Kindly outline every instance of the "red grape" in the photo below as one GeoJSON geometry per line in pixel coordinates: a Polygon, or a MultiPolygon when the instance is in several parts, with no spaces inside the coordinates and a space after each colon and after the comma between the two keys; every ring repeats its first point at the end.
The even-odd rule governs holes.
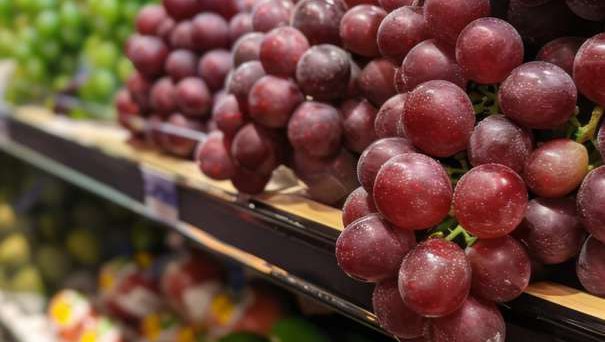
{"type": "Polygon", "coordinates": [[[231,154],[239,168],[246,169],[260,175],[269,175],[276,168],[278,163],[275,146],[268,131],[262,127],[250,123],[243,126],[235,136],[232,142],[231,149],[231,154]]]}
{"type": "Polygon", "coordinates": [[[377,114],[374,125],[375,131],[378,138],[397,137],[406,137],[406,136],[402,121],[405,103],[408,94],[398,94],[386,101],[380,109],[377,114]]]}
{"type": "Polygon", "coordinates": [[[376,214],[371,214],[349,224],[343,231],[336,242],[336,255],[338,264],[342,270],[350,276],[363,281],[376,282],[391,278],[398,270],[404,257],[416,244],[413,232],[396,229],[376,214]]]}
{"type": "Polygon", "coordinates": [[[403,69],[404,68],[400,67],[396,69],[396,70],[394,78],[394,86],[398,93],[405,93],[407,92],[407,88],[405,84],[405,82],[403,74],[403,69]]]}
{"type": "Polygon", "coordinates": [[[230,147],[222,132],[212,132],[200,146],[196,158],[198,166],[205,175],[216,180],[226,180],[235,175],[235,167],[230,157],[229,152],[230,147]]]}
{"type": "Polygon", "coordinates": [[[395,10],[401,7],[407,6],[411,6],[414,2],[414,0],[378,0],[378,2],[386,11],[390,12],[395,10]]]}
{"type": "Polygon", "coordinates": [[[235,67],[237,67],[242,64],[249,61],[259,60],[260,51],[260,47],[262,42],[264,38],[264,34],[256,32],[252,32],[244,35],[237,40],[232,49],[233,59],[233,63],[235,67]]]}
{"type": "Polygon", "coordinates": [[[177,82],[184,78],[196,75],[197,71],[197,67],[198,59],[196,55],[191,51],[182,49],[178,49],[171,52],[168,56],[166,60],[165,69],[166,73],[176,82],[177,82]]]}
{"type": "Polygon", "coordinates": [[[342,121],[338,110],[330,105],[317,102],[305,102],[296,109],[288,124],[288,138],[294,149],[314,157],[327,157],[335,154],[340,150],[342,138],[342,121]]]}
{"type": "Polygon", "coordinates": [[[396,67],[390,59],[384,58],[380,58],[371,60],[361,72],[357,80],[357,84],[363,96],[375,105],[380,106],[397,93],[393,82],[395,74],[396,67]]]}
{"type": "MultiPolygon", "coordinates": [[[[186,158],[190,158],[200,140],[198,140],[186,137],[178,132],[165,133],[164,148],[170,153],[174,155],[186,158]]],[[[168,118],[167,122],[173,129],[177,130],[181,129],[188,130],[201,131],[201,125],[199,122],[191,120],[179,113],[173,113],[168,118]]]]}
{"type": "Polygon", "coordinates": [[[265,73],[260,62],[256,61],[251,61],[242,64],[233,71],[228,78],[226,84],[226,88],[229,93],[235,95],[239,102],[242,109],[247,110],[248,95],[251,89],[256,82],[265,75],[265,73]]]}
{"type": "Polygon", "coordinates": [[[478,19],[468,24],[460,34],[456,44],[456,60],[463,70],[465,77],[479,83],[487,84],[500,83],[508,76],[513,69],[522,64],[524,55],[523,41],[515,28],[503,20],[491,17],[478,19]]]}
{"type": "Polygon", "coordinates": [[[413,144],[425,153],[438,157],[448,157],[466,149],[475,123],[475,113],[471,102],[464,90],[449,81],[429,81],[420,85],[408,95],[404,108],[403,122],[406,134],[413,144]]]}
{"type": "Polygon", "coordinates": [[[139,133],[139,131],[135,125],[131,121],[135,117],[140,116],[140,110],[139,106],[132,98],[130,94],[127,89],[122,89],[117,92],[115,99],[115,105],[117,113],[117,117],[119,124],[123,127],[127,129],[134,134],[139,133]]]}
{"type": "Polygon", "coordinates": [[[231,177],[231,181],[233,185],[239,192],[252,195],[259,194],[263,192],[265,187],[269,182],[272,174],[260,174],[240,167],[236,169],[235,174],[231,177]]]}
{"type": "Polygon", "coordinates": [[[601,127],[598,133],[597,140],[597,148],[600,152],[603,160],[604,159],[605,161],[605,120],[601,125],[601,127]]]}
{"type": "Polygon", "coordinates": [[[296,79],[304,94],[311,96],[316,100],[331,100],[340,98],[345,94],[348,86],[351,75],[351,60],[348,53],[336,46],[325,44],[314,46],[307,50],[297,64],[296,79]]]}
{"type": "Polygon", "coordinates": [[[481,240],[466,249],[466,254],[472,269],[472,283],[471,290],[474,295],[487,300],[498,302],[506,302],[514,299],[521,295],[528,285],[530,280],[531,270],[530,258],[522,245],[513,238],[509,236],[505,236],[497,239],[481,240]]]}
{"type": "Polygon", "coordinates": [[[372,297],[373,309],[379,323],[382,328],[401,339],[417,338],[423,335],[427,323],[426,319],[409,309],[403,302],[399,293],[397,281],[393,280],[386,280],[377,284],[374,289],[372,297]]]}
{"type": "MultiPolygon", "coordinates": [[[[157,28],[155,35],[166,43],[170,43],[171,45],[170,39],[171,41],[171,35],[176,26],[175,22],[172,18],[167,16],[157,28]]],[[[172,46],[173,48],[176,46],[172,46]]]]}
{"type": "Polygon", "coordinates": [[[252,19],[251,14],[242,12],[236,15],[232,18],[229,23],[229,34],[230,42],[234,43],[242,36],[247,33],[253,32],[252,23],[252,19]]]}
{"type": "Polygon", "coordinates": [[[150,96],[150,102],[153,109],[157,112],[163,114],[169,114],[177,110],[176,93],[176,87],[170,78],[164,77],[155,82],[151,89],[150,96]]]}
{"type": "Polygon", "coordinates": [[[577,274],[581,283],[587,291],[598,296],[605,297],[605,245],[593,236],[590,236],[585,242],[581,250],[577,265],[577,274]]]}
{"type": "Polygon", "coordinates": [[[448,316],[435,319],[431,323],[430,335],[433,342],[451,342],[455,341],[466,342],[505,342],[506,326],[503,318],[497,307],[492,303],[475,299],[469,296],[458,311],[448,316]]]}
{"type": "Polygon", "coordinates": [[[194,30],[192,22],[188,20],[177,23],[171,32],[169,38],[170,44],[172,48],[179,49],[196,50],[196,48],[193,39],[193,30],[194,30]]]}
{"type": "Polygon", "coordinates": [[[229,45],[229,28],[228,24],[223,17],[213,13],[208,12],[199,14],[192,20],[193,29],[192,34],[193,42],[197,50],[206,51],[214,49],[227,48],[229,45]]]}
{"type": "Polygon", "coordinates": [[[514,230],[520,223],[524,217],[528,201],[528,194],[524,183],[520,176],[511,169],[503,165],[497,164],[485,164],[472,169],[463,176],[457,184],[454,194],[454,211],[459,223],[467,230],[481,239],[490,239],[505,236],[514,230]]]}
{"type": "Polygon", "coordinates": [[[573,69],[573,77],[581,93],[591,100],[605,107],[605,85],[603,81],[605,74],[605,56],[602,52],[605,48],[605,33],[601,33],[589,39],[582,45],[575,58],[573,69]]]}
{"type": "Polygon", "coordinates": [[[309,43],[304,35],[299,31],[292,27],[287,26],[275,28],[266,34],[260,46],[260,60],[266,72],[277,76],[288,77],[294,76],[296,69],[296,65],[302,56],[309,47],[309,43]]]}
{"type": "Polygon", "coordinates": [[[201,0],[202,5],[202,11],[214,12],[219,14],[228,20],[237,14],[242,10],[243,5],[241,0],[201,0]]]}
{"type": "Polygon", "coordinates": [[[249,112],[252,119],[257,122],[268,127],[277,128],[286,127],[293,112],[304,99],[302,94],[295,83],[290,80],[268,75],[258,80],[251,89],[248,98],[249,112]]]}
{"type": "Polygon", "coordinates": [[[374,201],[379,212],[388,220],[398,227],[405,229],[412,229],[416,230],[429,228],[441,222],[449,213],[452,197],[452,187],[448,175],[438,162],[424,155],[416,153],[406,153],[392,158],[381,167],[375,179],[373,190],[374,201]]]}
{"type": "Polygon", "coordinates": [[[339,27],[341,19],[346,11],[347,7],[341,0],[326,1],[324,0],[303,0],[298,2],[292,14],[291,25],[301,31],[307,38],[311,45],[326,44],[331,44],[340,45],[339,27]]]}
{"type": "Polygon", "coordinates": [[[454,48],[447,45],[441,44],[432,39],[421,42],[417,45],[408,53],[403,62],[400,69],[399,78],[396,82],[400,82],[404,87],[398,87],[400,92],[411,91],[423,82],[434,80],[445,80],[453,83],[465,90],[467,81],[464,77],[462,70],[455,60],[455,52],[454,48]]]}
{"type": "Polygon", "coordinates": [[[348,100],[342,104],[341,109],[343,120],[343,127],[345,142],[345,146],[351,151],[359,153],[363,152],[372,142],[376,140],[376,135],[374,129],[374,124],[377,111],[375,107],[366,100],[348,100]]]}
{"type": "Polygon", "coordinates": [[[165,61],[168,56],[169,52],[168,48],[162,40],[158,38],[150,36],[136,36],[129,45],[127,54],[134,66],[139,72],[147,77],[153,77],[161,75],[164,70],[165,61]]]}
{"type": "Polygon", "coordinates": [[[462,249],[452,242],[437,238],[433,238],[420,243],[405,256],[399,272],[399,291],[405,305],[420,315],[427,317],[439,317],[451,314],[462,306],[468,296],[471,285],[471,267],[462,249]]]}
{"type": "Polygon", "coordinates": [[[446,43],[453,45],[455,44],[459,34],[469,23],[476,19],[490,15],[490,4],[489,0],[426,0],[424,4],[424,15],[426,19],[428,28],[433,37],[446,43]]]}
{"type": "Polygon", "coordinates": [[[358,5],[367,4],[374,5],[378,5],[378,0],[344,0],[349,7],[351,8],[358,5]]]}
{"type": "Polygon", "coordinates": [[[555,139],[547,142],[538,148],[530,155],[525,168],[523,176],[528,186],[532,192],[542,197],[554,198],[563,197],[578,188],[588,171],[588,165],[589,161],[587,148],[581,144],[569,139],[555,139]]]}
{"type": "Polygon", "coordinates": [[[240,109],[237,99],[232,95],[228,95],[216,100],[213,109],[213,118],[219,130],[220,130],[227,136],[234,136],[237,132],[246,122],[245,114],[240,109]]]}
{"type": "Polygon", "coordinates": [[[579,213],[582,221],[585,227],[594,237],[602,242],[605,242],[605,206],[602,204],[605,203],[605,166],[602,166],[589,173],[584,180],[577,196],[577,201],[579,213]]]}
{"type": "Polygon", "coordinates": [[[510,0],[507,16],[507,21],[516,28],[523,38],[526,43],[539,46],[556,38],[569,35],[573,32],[577,24],[577,19],[565,4],[564,1],[553,1],[530,5],[523,4],[529,0],[510,0]]]}
{"type": "Polygon", "coordinates": [[[560,67],[572,76],[575,57],[579,49],[585,40],[584,38],[576,37],[562,37],[551,41],[543,46],[537,54],[536,59],[554,64],[560,67]]]}
{"type": "Polygon", "coordinates": [[[416,151],[412,144],[405,138],[385,138],[377,141],[372,144],[364,151],[359,160],[357,168],[357,172],[359,181],[368,192],[372,193],[377,174],[383,165],[393,157],[406,153],[416,152],[416,151]]]}
{"type": "Polygon", "coordinates": [[[196,0],[162,0],[163,5],[169,15],[173,18],[178,21],[190,18],[196,15],[202,8],[202,1],[196,0]]]}
{"type": "Polygon", "coordinates": [[[357,54],[368,57],[375,57],[379,55],[378,45],[376,38],[378,29],[381,22],[387,14],[382,8],[371,5],[358,5],[348,10],[342,18],[340,25],[340,36],[345,48],[357,54]]]}
{"type": "Polygon", "coordinates": [[[383,56],[392,58],[398,63],[402,62],[405,57],[411,49],[419,43],[429,38],[428,31],[421,7],[407,6],[395,10],[386,16],[380,25],[377,34],[377,42],[380,52],[383,56]]]}
{"type": "Polygon", "coordinates": [[[137,32],[143,35],[155,35],[158,33],[158,29],[166,18],[167,14],[162,6],[157,4],[149,4],[142,7],[137,15],[135,24],[136,26],[137,32]]]}
{"type": "Polygon", "coordinates": [[[498,97],[501,108],[505,115],[514,121],[526,127],[536,129],[551,129],[559,127],[567,121],[574,113],[577,97],[577,90],[571,77],[562,69],[556,65],[540,61],[535,61],[524,64],[516,68],[502,84],[499,90],[498,97]]]}
{"type": "Polygon", "coordinates": [[[515,232],[515,236],[525,243],[531,256],[542,264],[558,264],[566,261],[576,256],[585,237],[585,233],[576,210],[576,201],[572,198],[559,198],[555,199],[537,198],[529,202],[525,218],[521,224],[515,232]]]}
{"type": "Polygon", "coordinates": [[[210,51],[203,55],[199,62],[197,69],[199,74],[212,91],[217,91],[223,88],[227,76],[233,66],[230,51],[219,49],[210,51]]]}
{"type": "Polygon", "coordinates": [[[345,227],[354,221],[370,214],[377,212],[371,196],[361,187],[359,187],[350,194],[347,198],[343,206],[342,221],[345,227]]]}
{"type": "Polygon", "coordinates": [[[126,86],[131,95],[133,100],[138,104],[141,109],[147,109],[150,105],[150,94],[152,83],[145,78],[141,73],[135,71],[131,74],[126,82],[126,86]]]}
{"type": "Polygon", "coordinates": [[[252,14],[252,24],[254,31],[267,32],[279,26],[284,26],[288,24],[293,8],[293,3],[289,0],[264,0],[264,1],[257,3],[254,7],[252,14]]]}
{"type": "Polygon", "coordinates": [[[522,172],[529,157],[533,149],[533,136],[531,130],[519,127],[511,121],[502,115],[491,115],[480,122],[475,128],[470,138],[468,152],[470,163],[474,166],[491,163],[501,164],[509,167],[518,173],[522,172]]]}
{"type": "Polygon", "coordinates": [[[197,117],[204,117],[208,115],[212,105],[212,97],[204,81],[197,77],[187,77],[180,81],[176,86],[176,90],[175,95],[177,104],[180,109],[185,115],[197,117]]]}
{"type": "Polygon", "coordinates": [[[601,0],[566,0],[567,6],[578,16],[584,19],[594,21],[600,22],[605,20],[605,3],[601,0]]]}

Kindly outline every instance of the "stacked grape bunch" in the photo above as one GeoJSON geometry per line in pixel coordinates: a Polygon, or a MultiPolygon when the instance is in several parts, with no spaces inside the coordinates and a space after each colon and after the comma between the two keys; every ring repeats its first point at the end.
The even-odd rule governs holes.
{"type": "Polygon", "coordinates": [[[198,141],[204,136],[195,132],[212,131],[214,123],[211,119],[212,105],[225,95],[222,91],[227,74],[231,71],[231,58],[228,50],[240,31],[248,28],[245,20],[237,24],[239,6],[235,0],[208,1],[186,0],[166,0],[160,5],[154,4],[143,7],[136,18],[136,34],[125,43],[125,53],[137,70],[128,78],[125,88],[117,94],[116,103],[120,123],[132,132],[135,138],[145,138],[157,148],[177,156],[191,158],[198,141]],[[151,129],[144,130],[140,118],[146,119],[151,129]],[[236,24],[229,26],[231,17],[236,24]]]}
{"type": "Polygon", "coordinates": [[[565,263],[577,257],[577,275],[584,288],[594,294],[605,297],[605,167],[600,153],[605,149],[605,128],[598,129],[605,103],[605,86],[599,81],[605,78],[605,33],[586,39],[572,34],[595,34],[593,20],[600,28],[605,18],[605,6],[599,1],[511,1],[508,8],[496,13],[487,0],[425,0],[421,7],[406,1],[382,1],[383,9],[392,11],[382,19],[374,37],[361,37],[371,30],[350,20],[362,11],[366,26],[372,13],[382,11],[370,0],[349,9],[341,20],[340,37],[357,62],[360,56],[373,58],[360,73],[372,68],[370,75],[392,79],[398,93],[384,102],[379,95],[390,94],[386,85],[373,82],[364,91],[364,76],[356,79],[361,95],[380,108],[375,120],[375,137],[360,156],[357,171],[361,186],[350,194],[343,207],[344,230],[337,242],[336,254],[340,267],[353,278],[376,284],[373,298],[374,310],[382,327],[402,340],[483,342],[505,340],[505,324],[495,304],[518,298],[528,285],[534,268],[565,263]],[[389,77],[377,63],[392,63],[389,77]]]}

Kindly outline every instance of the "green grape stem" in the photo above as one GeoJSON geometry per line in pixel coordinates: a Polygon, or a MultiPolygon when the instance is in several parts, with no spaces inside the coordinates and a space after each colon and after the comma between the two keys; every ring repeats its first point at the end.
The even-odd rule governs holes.
{"type": "Polygon", "coordinates": [[[450,232],[445,238],[445,240],[450,241],[452,241],[458,237],[458,236],[463,235],[464,237],[465,243],[467,247],[469,247],[473,245],[477,240],[477,238],[473,236],[469,233],[460,225],[458,225],[455,229],[450,232]]]}
{"type": "Polygon", "coordinates": [[[584,143],[590,140],[593,140],[596,134],[599,124],[604,113],[604,109],[600,106],[596,106],[593,110],[589,123],[587,125],[579,127],[576,133],[576,142],[583,144],[584,143]]]}

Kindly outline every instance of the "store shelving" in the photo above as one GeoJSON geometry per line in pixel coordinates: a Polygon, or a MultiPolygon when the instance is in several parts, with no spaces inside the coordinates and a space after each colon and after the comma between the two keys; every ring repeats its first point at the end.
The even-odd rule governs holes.
{"type": "MultiPolygon", "coordinates": [[[[4,136],[1,146],[3,150],[53,174],[146,216],[164,221],[184,235],[208,249],[231,258],[268,276],[282,285],[311,297],[350,317],[380,331],[370,310],[371,286],[359,283],[349,278],[338,268],[334,254],[334,245],[341,228],[339,211],[312,201],[304,197],[304,190],[287,171],[280,171],[269,186],[269,191],[264,195],[251,198],[238,196],[229,183],[212,181],[201,175],[194,163],[159,155],[155,152],[137,149],[126,142],[127,134],[116,126],[91,122],[76,122],[56,116],[37,106],[3,110],[4,136]],[[162,217],[146,199],[146,185],[151,174],[175,186],[177,219],[162,217]]],[[[512,327],[509,331],[510,341],[554,341],[558,338],[567,341],[605,341],[605,300],[556,283],[542,282],[533,285],[518,299],[503,306],[505,316],[512,327]],[[527,329],[536,332],[529,335],[527,329]]]]}

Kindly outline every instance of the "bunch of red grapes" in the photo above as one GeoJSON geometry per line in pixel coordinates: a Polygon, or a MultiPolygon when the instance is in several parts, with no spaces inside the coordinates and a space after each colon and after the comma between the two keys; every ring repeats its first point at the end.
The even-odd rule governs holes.
{"type": "Polygon", "coordinates": [[[605,105],[605,34],[598,34],[605,20],[605,1],[595,0],[455,0],[163,0],[163,6],[149,6],[141,12],[137,25],[139,34],[130,41],[126,49],[137,70],[117,101],[122,123],[137,135],[146,135],[174,154],[190,155],[196,146],[192,139],[141,131],[129,124],[132,116],[208,132],[194,155],[203,173],[216,180],[230,180],[239,191],[250,194],[262,192],[277,166],[288,165],[307,186],[311,197],[334,206],[344,202],[343,222],[346,227],[337,242],[336,254],[341,269],[357,280],[376,283],[373,306],[382,327],[401,340],[458,341],[470,342],[505,341],[505,324],[496,304],[513,300],[527,288],[533,270],[577,259],[577,275],[586,290],[605,297],[605,168],[600,151],[605,154],[605,129],[598,130],[605,105]]]}

